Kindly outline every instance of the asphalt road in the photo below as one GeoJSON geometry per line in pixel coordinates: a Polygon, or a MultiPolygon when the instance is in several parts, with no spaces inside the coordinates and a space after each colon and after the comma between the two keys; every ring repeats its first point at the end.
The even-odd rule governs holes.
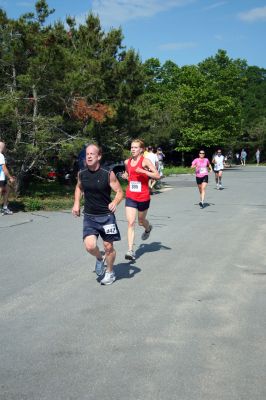
{"type": "Polygon", "coordinates": [[[137,228],[136,239],[137,261],[132,265],[123,258],[127,249],[126,236],[126,224],[123,204],[118,208],[117,217],[123,240],[116,245],[117,255],[115,270],[118,280],[109,287],[98,285],[94,271],[94,259],[84,251],[81,239],[82,219],[74,219],[69,212],[54,212],[18,213],[11,216],[0,217],[1,276],[0,293],[0,400],[238,400],[266,400],[266,301],[265,297],[266,277],[266,167],[237,167],[224,172],[224,190],[216,190],[212,175],[207,191],[207,207],[201,211],[198,204],[199,199],[194,176],[169,177],[165,181],[164,191],[153,196],[149,216],[154,228],[148,242],[141,242],[141,228],[137,228]]]}

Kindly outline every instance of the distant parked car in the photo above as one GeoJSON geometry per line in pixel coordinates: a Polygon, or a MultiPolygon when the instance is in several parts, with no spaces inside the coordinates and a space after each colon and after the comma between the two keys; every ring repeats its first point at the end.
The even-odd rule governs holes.
{"type": "Polygon", "coordinates": [[[119,162],[106,162],[102,164],[102,167],[114,172],[117,177],[120,177],[121,175],[125,170],[125,166],[123,161],[119,162]]]}
{"type": "Polygon", "coordinates": [[[54,168],[52,168],[48,171],[47,175],[47,179],[50,181],[54,181],[58,178],[58,174],[54,168]]]}

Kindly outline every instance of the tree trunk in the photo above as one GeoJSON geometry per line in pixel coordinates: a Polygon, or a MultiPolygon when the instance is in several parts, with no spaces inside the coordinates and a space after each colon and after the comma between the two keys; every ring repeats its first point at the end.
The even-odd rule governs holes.
{"type": "MultiPolygon", "coordinates": [[[[15,147],[20,143],[22,135],[22,130],[21,126],[19,113],[18,108],[19,107],[15,106],[15,114],[17,125],[17,131],[15,143],[15,147]]],[[[13,63],[12,68],[12,79],[11,92],[12,94],[16,93],[17,86],[16,77],[17,76],[16,71],[15,65],[13,63]]]]}
{"type": "Polygon", "coordinates": [[[183,168],[185,165],[184,151],[182,151],[181,154],[181,164],[183,168]]]}

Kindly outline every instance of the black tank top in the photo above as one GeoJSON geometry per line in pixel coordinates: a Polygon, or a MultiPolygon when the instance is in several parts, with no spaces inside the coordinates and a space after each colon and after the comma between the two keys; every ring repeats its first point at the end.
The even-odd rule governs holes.
{"type": "Polygon", "coordinates": [[[87,214],[98,215],[107,214],[111,212],[108,208],[108,204],[111,202],[110,171],[100,168],[95,171],[91,171],[87,168],[80,172],[80,179],[82,187],[84,191],[84,197],[85,201],[84,212],[87,214]]]}

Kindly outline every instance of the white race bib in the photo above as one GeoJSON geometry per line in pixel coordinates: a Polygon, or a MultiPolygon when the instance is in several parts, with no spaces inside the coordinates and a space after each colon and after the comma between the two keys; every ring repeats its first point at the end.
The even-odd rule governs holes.
{"type": "Polygon", "coordinates": [[[114,224],[106,224],[108,225],[104,225],[103,227],[106,234],[116,234],[117,232],[116,225],[114,224]]]}
{"type": "Polygon", "coordinates": [[[208,172],[206,167],[201,167],[199,171],[200,174],[203,174],[208,172]]]}
{"type": "Polygon", "coordinates": [[[131,181],[130,184],[130,191],[133,192],[141,192],[141,182],[135,181],[131,181]]]}

